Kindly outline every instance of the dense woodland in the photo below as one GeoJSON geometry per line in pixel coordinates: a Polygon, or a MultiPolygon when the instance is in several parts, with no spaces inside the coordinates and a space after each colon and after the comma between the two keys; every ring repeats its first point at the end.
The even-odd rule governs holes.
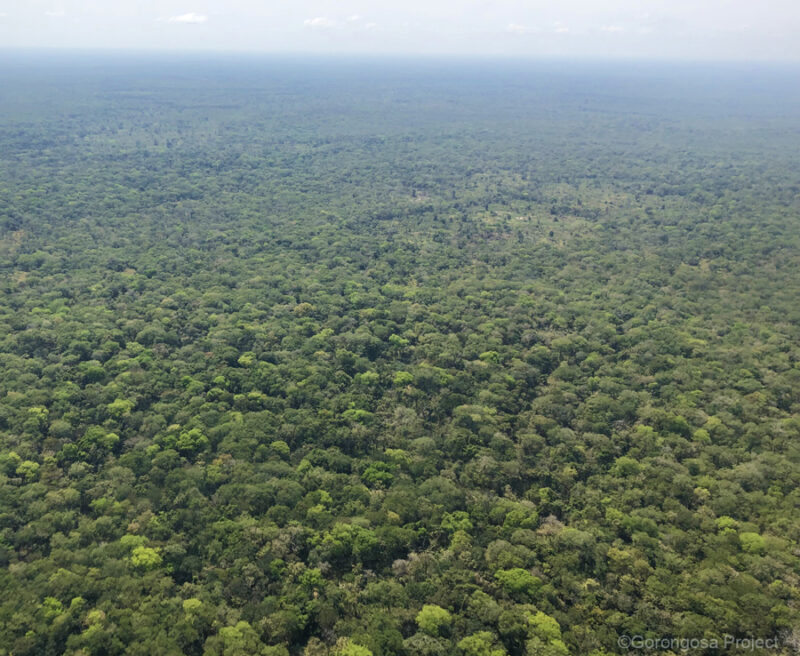
{"type": "Polygon", "coordinates": [[[482,62],[145,59],[67,59],[6,58],[0,72],[0,655],[370,656],[602,656],[619,653],[618,636],[779,638],[786,654],[800,639],[800,75],[797,70],[482,62]]]}

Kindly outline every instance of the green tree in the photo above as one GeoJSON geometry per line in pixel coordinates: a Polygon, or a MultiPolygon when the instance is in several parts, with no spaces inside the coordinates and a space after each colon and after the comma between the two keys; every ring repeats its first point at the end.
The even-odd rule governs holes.
{"type": "Polygon", "coordinates": [[[496,637],[490,632],[486,631],[482,631],[466,637],[459,641],[458,648],[463,652],[465,656],[504,656],[508,653],[503,646],[497,644],[496,637]]]}
{"type": "Polygon", "coordinates": [[[130,558],[131,562],[134,567],[140,570],[149,570],[154,569],[160,566],[162,562],[162,558],[157,549],[144,546],[138,546],[133,549],[130,558]]]}
{"type": "Polygon", "coordinates": [[[431,636],[438,636],[448,631],[452,623],[452,617],[449,611],[435,604],[425,604],[416,616],[416,621],[421,631],[431,636]]]}

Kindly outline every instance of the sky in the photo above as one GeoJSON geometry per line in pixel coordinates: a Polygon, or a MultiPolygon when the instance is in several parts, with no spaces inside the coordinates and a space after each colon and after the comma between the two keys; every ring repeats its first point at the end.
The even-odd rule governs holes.
{"type": "Polygon", "coordinates": [[[286,53],[450,55],[536,57],[645,58],[691,60],[757,60],[800,61],[800,0],[560,0],[554,3],[535,0],[362,0],[45,0],[0,0],[0,48],[101,48],[105,49],[243,51],[286,53]]]}

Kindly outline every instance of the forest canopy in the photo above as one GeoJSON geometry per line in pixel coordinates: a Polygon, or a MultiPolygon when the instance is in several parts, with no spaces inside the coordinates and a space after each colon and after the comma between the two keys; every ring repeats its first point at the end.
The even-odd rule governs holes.
{"type": "Polygon", "coordinates": [[[800,179],[800,78],[796,69],[556,64],[269,59],[57,61],[24,58],[0,66],[0,619],[0,655],[379,656],[603,656],[619,652],[619,637],[746,638],[800,640],[800,179]]]}

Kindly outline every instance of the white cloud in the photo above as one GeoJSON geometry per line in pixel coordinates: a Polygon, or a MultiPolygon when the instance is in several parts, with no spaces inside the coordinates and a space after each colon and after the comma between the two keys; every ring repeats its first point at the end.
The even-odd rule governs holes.
{"type": "Polygon", "coordinates": [[[173,23],[194,24],[201,24],[207,22],[209,16],[194,12],[190,12],[185,14],[173,16],[167,19],[167,22],[173,23]]]}
{"type": "Polygon", "coordinates": [[[67,14],[62,10],[54,10],[52,11],[47,11],[46,10],[45,15],[49,17],[63,17],[67,14]]]}
{"type": "Polygon", "coordinates": [[[328,18],[324,17],[314,17],[316,18],[307,19],[303,22],[305,26],[313,29],[329,29],[333,28],[337,26],[337,22],[328,18]]]}
{"type": "Polygon", "coordinates": [[[509,23],[506,28],[506,32],[514,34],[528,34],[532,32],[531,28],[527,26],[521,24],[515,23],[509,23]]]}
{"type": "Polygon", "coordinates": [[[360,31],[367,31],[375,29],[378,25],[374,22],[364,22],[364,17],[358,14],[354,14],[344,18],[330,18],[322,16],[306,19],[303,24],[306,28],[310,28],[316,30],[345,30],[353,32],[360,31]]]}
{"type": "Polygon", "coordinates": [[[600,31],[608,33],[620,33],[625,31],[625,28],[617,25],[605,25],[600,27],[600,31]]]}

